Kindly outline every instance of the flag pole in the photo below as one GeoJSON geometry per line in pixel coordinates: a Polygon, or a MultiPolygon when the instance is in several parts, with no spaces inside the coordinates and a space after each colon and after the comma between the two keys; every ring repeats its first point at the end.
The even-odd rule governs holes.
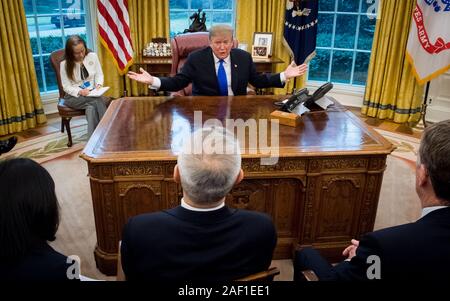
{"type": "Polygon", "coordinates": [[[126,87],[126,74],[125,74],[122,76],[123,80],[123,87],[124,89],[123,93],[123,97],[127,97],[128,95],[126,87]]]}
{"type": "MultiPolygon", "coordinates": [[[[421,110],[421,113],[423,122],[425,129],[427,126],[427,124],[425,119],[427,107],[429,89],[430,85],[430,81],[428,81],[426,87],[425,93],[421,110]]],[[[430,101],[431,103],[431,98],[430,101]]]]}

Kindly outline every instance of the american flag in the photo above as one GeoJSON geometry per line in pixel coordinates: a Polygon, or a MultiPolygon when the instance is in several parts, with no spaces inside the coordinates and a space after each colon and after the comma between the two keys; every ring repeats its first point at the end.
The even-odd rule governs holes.
{"type": "Polygon", "coordinates": [[[101,42],[108,50],[113,57],[121,75],[125,74],[128,68],[133,62],[133,51],[129,23],[128,4],[128,0],[97,0],[98,14],[98,26],[101,42]]]}

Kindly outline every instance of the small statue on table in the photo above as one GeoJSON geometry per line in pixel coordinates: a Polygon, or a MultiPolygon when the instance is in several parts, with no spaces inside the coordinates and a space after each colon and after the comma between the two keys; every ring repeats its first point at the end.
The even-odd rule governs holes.
{"type": "Polygon", "coordinates": [[[189,29],[185,29],[183,33],[194,32],[203,32],[207,31],[206,22],[206,16],[205,12],[202,12],[202,9],[197,9],[199,10],[190,16],[190,20],[193,20],[192,24],[189,27],[189,29]]]}

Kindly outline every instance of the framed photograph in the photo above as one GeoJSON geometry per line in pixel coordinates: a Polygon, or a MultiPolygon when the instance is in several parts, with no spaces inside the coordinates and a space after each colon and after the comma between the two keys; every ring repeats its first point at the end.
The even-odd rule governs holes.
{"type": "Polygon", "coordinates": [[[269,55],[268,47],[266,46],[252,46],[252,57],[255,59],[267,59],[269,55]]]}
{"type": "Polygon", "coordinates": [[[254,33],[253,42],[253,46],[266,46],[268,50],[268,56],[271,56],[272,54],[272,47],[273,33],[267,32],[256,32],[254,33]]]}

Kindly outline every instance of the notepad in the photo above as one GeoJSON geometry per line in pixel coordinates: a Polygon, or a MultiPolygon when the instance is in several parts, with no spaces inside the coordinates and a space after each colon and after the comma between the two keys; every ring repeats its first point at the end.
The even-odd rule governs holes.
{"type": "Polygon", "coordinates": [[[102,87],[98,89],[95,89],[91,90],[89,94],[86,96],[91,97],[98,97],[104,94],[109,88],[110,87],[102,87]]]}

